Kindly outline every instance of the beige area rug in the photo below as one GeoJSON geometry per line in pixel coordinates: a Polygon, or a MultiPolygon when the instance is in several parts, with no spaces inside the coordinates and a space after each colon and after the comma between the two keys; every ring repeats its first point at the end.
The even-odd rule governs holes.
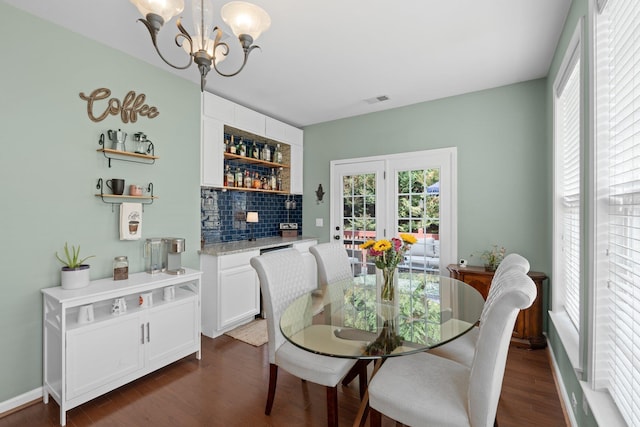
{"type": "Polygon", "coordinates": [[[225,335],[257,347],[262,345],[268,342],[267,325],[266,319],[256,319],[256,320],[240,326],[230,331],[225,333],[225,335]]]}

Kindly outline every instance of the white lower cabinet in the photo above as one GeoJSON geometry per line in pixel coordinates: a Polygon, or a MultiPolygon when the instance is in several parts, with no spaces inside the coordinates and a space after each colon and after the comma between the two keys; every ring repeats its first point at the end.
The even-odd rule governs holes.
{"type": "Polygon", "coordinates": [[[48,404],[48,396],[53,397],[60,406],[60,425],[66,425],[66,411],[188,355],[193,353],[200,359],[200,306],[201,272],[187,268],[185,275],[178,275],[137,273],[130,276],[128,280],[115,282],[110,278],[94,281],[86,288],[75,290],[64,290],[60,287],[43,289],[44,307],[44,402],[48,404]],[[127,310],[119,314],[112,314],[112,307],[115,299],[125,299],[127,310]],[[141,295],[152,294],[152,304],[141,308],[138,304],[141,295]],[[166,287],[175,287],[175,298],[165,301],[163,297],[166,287]],[[92,314],[80,322],[80,312],[87,309],[82,307],[90,307],[92,314]]]}
{"type": "Polygon", "coordinates": [[[220,275],[219,300],[223,302],[220,306],[218,319],[220,328],[224,328],[244,319],[250,318],[260,312],[260,295],[259,284],[256,271],[250,266],[237,267],[229,270],[221,270],[220,275]]]}
{"type": "Polygon", "coordinates": [[[133,315],[72,330],[67,333],[66,370],[66,398],[71,400],[138,371],[144,368],[144,347],[141,342],[141,332],[142,324],[139,316],[133,315]]]}
{"type": "Polygon", "coordinates": [[[200,267],[203,273],[202,333],[206,336],[214,338],[231,329],[235,326],[251,319],[260,312],[260,294],[259,283],[256,271],[251,267],[249,262],[251,258],[260,254],[260,250],[251,250],[242,252],[225,255],[200,255],[200,267]]]}
{"type": "MultiPolygon", "coordinates": [[[[260,285],[257,273],[250,264],[251,258],[260,255],[260,246],[228,254],[208,255],[204,253],[200,255],[200,268],[203,272],[202,287],[202,334],[209,337],[214,338],[236,327],[253,319],[261,311],[260,296],[260,285]]],[[[284,242],[276,247],[291,247],[302,253],[309,278],[311,289],[317,288],[317,269],[314,256],[307,250],[311,246],[317,244],[317,240],[311,239],[292,243],[284,242]]],[[[273,245],[264,247],[274,249],[273,245]]]]}
{"type": "Polygon", "coordinates": [[[189,298],[172,305],[163,306],[156,309],[149,310],[146,325],[146,340],[145,345],[147,366],[153,370],[164,366],[173,361],[176,354],[188,355],[196,345],[200,345],[200,329],[199,318],[194,320],[194,314],[198,311],[196,306],[200,303],[194,298],[189,298]]]}

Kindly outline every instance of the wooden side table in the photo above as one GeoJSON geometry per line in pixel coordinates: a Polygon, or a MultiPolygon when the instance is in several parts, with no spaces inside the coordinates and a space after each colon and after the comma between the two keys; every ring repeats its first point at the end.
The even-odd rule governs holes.
{"type": "MultiPolygon", "coordinates": [[[[532,306],[527,309],[520,312],[517,317],[512,335],[512,341],[525,347],[532,349],[538,349],[545,348],[547,344],[546,338],[543,334],[542,321],[542,311],[543,283],[548,277],[543,273],[530,271],[528,274],[535,283],[537,290],[537,295],[532,306]]],[[[487,271],[484,267],[478,266],[474,266],[460,267],[455,264],[450,264],[447,268],[450,273],[450,277],[460,280],[470,285],[479,291],[486,300],[493,279],[494,271],[487,271]]]]}

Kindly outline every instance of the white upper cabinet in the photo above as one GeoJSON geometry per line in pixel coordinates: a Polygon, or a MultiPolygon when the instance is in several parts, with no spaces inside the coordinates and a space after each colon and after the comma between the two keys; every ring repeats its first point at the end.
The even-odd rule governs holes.
{"type": "Polygon", "coordinates": [[[205,92],[203,95],[203,115],[208,117],[217,119],[225,123],[232,125],[235,123],[235,112],[236,104],[223,98],[205,92]]]}
{"type": "Polygon", "coordinates": [[[235,122],[232,126],[255,134],[262,137],[265,137],[265,116],[262,114],[239,105],[236,105],[235,114],[235,122]]]}
{"type": "Polygon", "coordinates": [[[288,125],[282,122],[277,120],[270,117],[266,117],[265,124],[265,136],[272,139],[285,142],[287,132],[286,128],[288,125]]]}
{"type": "Polygon", "coordinates": [[[303,142],[303,130],[302,130],[270,117],[266,117],[265,122],[265,136],[268,138],[287,143],[302,146],[303,142]]]}
{"type": "Polygon", "coordinates": [[[303,136],[304,134],[303,130],[292,126],[288,126],[287,131],[287,142],[291,144],[297,145],[301,147],[303,146],[303,136]]]}
{"type": "Polygon", "coordinates": [[[290,170],[290,193],[303,195],[303,149],[302,145],[291,144],[290,147],[291,167],[290,170]]]}
{"type": "Polygon", "coordinates": [[[201,167],[201,185],[211,187],[223,187],[224,149],[224,125],[222,121],[210,117],[202,116],[201,167]]]}

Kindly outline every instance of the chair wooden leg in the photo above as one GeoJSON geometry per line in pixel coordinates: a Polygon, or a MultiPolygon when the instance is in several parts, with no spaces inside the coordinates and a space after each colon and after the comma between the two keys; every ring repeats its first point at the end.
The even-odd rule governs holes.
{"type": "Polygon", "coordinates": [[[381,427],[381,420],[382,418],[381,413],[376,410],[370,407],[369,412],[370,427],[381,427]]]}
{"type": "Polygon", "coordinates": [[[359,375],[362,365],[366,370],[366,367],[370,361],[371,360],[366,360],[362,359],[357,361],[355,365],[354,365],[343,379],[342,381],[342,385],[347,386],[355,379],[355,377],[359,375]]]}
{"type": "Polygon", "coordinates": [[[332,387],[326,386],[327,407],[327,411],[328,427],[338,427],[338,399],[337,386],[332,387]]]}
{"type": "Polygon", "coordinates": [[[265,415],[270,415],[274,400],[277,380],[278,370],[278,366],[275,364],[270,364],[269,384],[267,401],[265,411],[265,415]]]}
{"type": "MultiPolygon", "coordinates": [[[[367,389],[367,368],[368,362],[366,363],[360,363],[359,376],[359,393],[361,401],[364,397],[367,389]]],[[[361,360],[361,361],[357,362],[365,362],[361,360]]]]}

